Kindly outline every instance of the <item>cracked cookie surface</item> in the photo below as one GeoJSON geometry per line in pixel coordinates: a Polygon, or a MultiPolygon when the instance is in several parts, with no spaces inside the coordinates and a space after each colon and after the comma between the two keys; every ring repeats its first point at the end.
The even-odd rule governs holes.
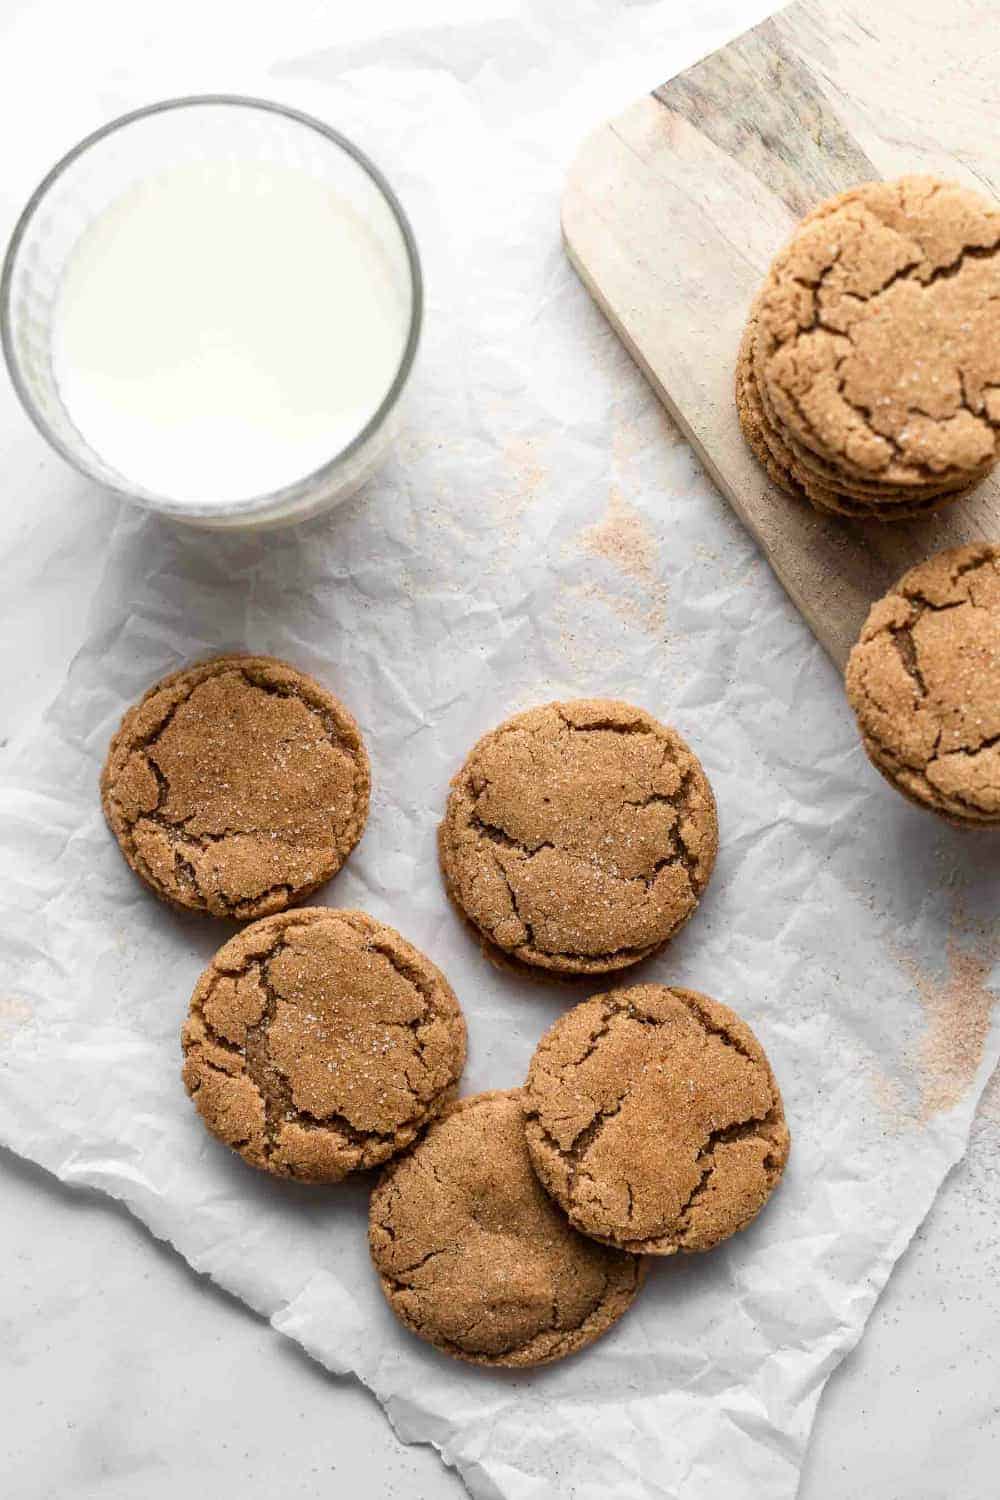
{"type": "Polygon", "coordinates": [[[848,697],[857,718],[865,749],[876,768],[910,799],[953,821],[972,826],[1000,824],[1000,546],[983,544],[947,550],[910,571],[872,609],[848,661],[846,679],[848,697]]]}
{"type": "Polygon", "coordinates": [[[274,1174],[315,1182],[337,1182],[353,1171],[376,1166],[407,1146],[452,1098],[465,1060],[466,1034],[463,1015],[448,982],[434,964],[391,928],[360,912],[304,907],[254,922],[221,948],[197,983],[182,1034],[184,1083],[210,1132],[254,1166],[274,1174]]]}
{"type": "Polygon", "coordinates": [[[551,704],[514,716],[478,741],[451,786],[439,837],[440,859],[448,890],[459,908],[496,948],[537,969],[573,974],[600,973],[631,965],[659,949],[694,911],[711,874],[719,843],[714,799],[702,766],[681,737],[638,708],[613,700],[578,700],[551,704]]]}
{"type": "Polygon", "coordinates": [[[987,472],[1000,454],[1000,208],[960,185],[926,177],[907,177],[897,181],[865,183],[813,211],[773,264],[758,303],[757,370],[765,398],[789,436],[845,476],[918,490],[940,484],[969,482],[987,472]]]}
{"type": "Polygon", "coordinates": [[[787,493],[823,512],[828,512],[854,519],[877,519],[883,521],[912,518],[928,514],[962,497],[969,485],[934,485],[916,493],[864,481],[846,482],[813,454],[783,436],[767,406],[756,377],[754,351],[758,319],[754,308],[744,331],[737,362],[735,385],[736,406],[744,439],[774,484],[787,493]]]}
{"type": "Polygon", "coordinates": [[[611,1327],[630,1305],[645,1275],[643,1260],[602,1246],[577,1234],[541,1188],[527,1155],[520,1091],[482,1093],[457,1101],[412,1150],[387,1167],[371,1197],[369,1232],[371,1253],[387,1301],[406,1327],[446,1353],[477,1364],[522,1367],[552,1362],[585,1347],[611,1327]]]}
{"type": "Polygon", "coordinates": [[[780,1093],[764,1051],[748,1027],[730,1009],[694,991],[646,984],[612,992],[579,1005],[559,1019],[541,1041],[531,1062],[525,1092],[526,1138],[531,1159],[541,1181],[580,1232],[634,1253],[668,1254],[709,1249],[749,1223],[760,1210],[781,1178],[790,1148],[780,1093]]]}
{"type": "Polygon", "coordinates": [[[244,921],[279,911],[310,895],[337,872],[360,837],[367,817],[370,786],[369,760],[356,722],[340,702],[310,677],[273,658],[230,655],[191,666],[158,682],[126,714],[111,743],[100,781],[104,813],[130,867],[158,896],[177,906],[244,921]]]}

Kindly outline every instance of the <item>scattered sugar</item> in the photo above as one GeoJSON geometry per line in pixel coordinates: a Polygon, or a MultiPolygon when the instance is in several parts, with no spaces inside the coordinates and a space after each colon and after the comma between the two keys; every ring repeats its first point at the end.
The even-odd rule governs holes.
{"type": "Polygon", "coordinates": [[[667,589],[657,570],[658,552],[657,543],[640,512],[614,487],[604,517],[581,531],[577,539],[578,550],[609,563],[627,579],[639,585],[643,596],[641,601],[629,593],[616,594],[597,584],[576,585],[574,590],[580,598],[596,599],[606,604],[626,623],[655,636],[662,635],[666,621],[667,589]]]}
{"type": "Polygon", "coordinates": [[[914,1118],[912,1109],[908,1107],[902,1086],[898,1079],[888,1076],[874,1061],[870,1068],[870,1080],[872,1093],[888,1132],[895,1135],[913,1124],[914,1118]]]}
{"type": "Polygon", "coordinates": [[[652,588],[658,584],[656,573],[657,550],[656,543],[639,512],[623,496],[619,490],[613,488],[607,512],[602,520],[584,529],[577,540],[581,550],[606,559],[628,576],[652,588]]]}
{"type": "Polygon", "coordinates": [[[33,1008],[27,1001],[15,996],[2,996],[0,1000],[0,1039],[12,1034],[30,1021],[33,1015],[33,1008]]]}
{"type": "MultiPolygon", "coordinates": [[[[553,610],[553,617],[558,628],[560,649],[575,673],[586,677],[595,671],[595,630],[589,607],[596,603],[602,604],[628,623],[642,625],[642,611],[634,601],[611,593],[595,583],[571,585],[564,589],[553,610]]],[[[600,646],[599,665],[601,674],[606,675],[626,662],[622,649],[602,640],[600,646]]]]}
{"type": "Polygon", "coordinates": [[[549,473],[540,461],[537,443],[531,439],[512,439],[505,444],[503,454],[511,479],[503,494],[495,498],[494,506],[504,539],[512,547],[520,537],[520,521],[526,510],[535,502],[547,479],[549,473]]]}
{"type": "Polygon", "coordinates": [[[924,1010],[925,1028],[914,1057],[920,1093],[919,1119],[922,1123],[959,1103],[977,1074],[987,1042],[995,996],[985,985],[996,957],[996,939],[977,951],[961,947],[954,932],[949,938],[947,950],[948,968],[944,977],[929,975],[910,958],[899,955],[899,961],[910,975],[924,1010]]]}

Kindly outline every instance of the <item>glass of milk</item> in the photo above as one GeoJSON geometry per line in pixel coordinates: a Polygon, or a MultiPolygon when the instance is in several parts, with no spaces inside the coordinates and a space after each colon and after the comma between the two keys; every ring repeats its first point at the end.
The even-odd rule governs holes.
{"type": "Polygon", "coordinates": [[[164,102],[122,117],[84,140],[51,171],[28,203],[11,240],[0,284],[0,324],[6,360],[21,402],[42,434],[77,469],[119,494],[180,521],[215,528],[256,526],[305,519],[347,498],[386,455],[398,418],[398,403],[414,360],[423,310],[418,252],[406,215],[380,172],[354,145],[317,119],[263,100],[209,95],[164,102]]]}

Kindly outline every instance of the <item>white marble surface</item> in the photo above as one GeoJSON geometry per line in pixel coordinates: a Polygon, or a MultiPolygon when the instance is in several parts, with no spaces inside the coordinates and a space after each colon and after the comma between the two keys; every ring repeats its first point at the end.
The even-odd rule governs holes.
{"type": "MultiPolygon", "coordinates": [[[[361,1499],[444,1500],[463,1491],[428,1450],[400,1448],[375,1403],[355,1383],[333,1380],[240,1306],[219,1293],[106,1199],[64,1189],[42,1173],[0,1153],[0,1411],[0,1492],[11,1500],[240,1496],[250,1500],[343,1493],[361,1499]]],[[[1000,1283],[996,1228],[1000,1220],[1000,1099],[995,1088],[965,1163],[947,1183],[933,1212],[895,1273],[860,1346],[835,1375],[825,1395],[802,1490],[805,1499],[994,1500],[1000,1468],[1000,1283]]],[[[4,572],[0,607],[0,747],[24,733],[61,682],[96,580],[114,507],[95,500],[89,510],[63,504],[70,490],[60,467],[38,447],[36,465],[10,484],[0,516],[0,557],[9,555],[12,538],[38,537],[38,548],[18,546],[18,576],[4,572]],[[61,542],[53,562],[50,534],[57,526],[61,542]],[[34,645],[26,669],[24,642],[34,645]]],[[[74,120],[71,90],[62,127],[16,154],[3,193],[9,203],[24,193],[74,120]]],[[[0,111],[7,141],[16,136],[19,99],[8,91],[0,111]]],[[[1,24],[13,31],[29,0],[5,0],[1,24]]],[[[12,419],[13,396],[0,382],[0,423],[12,419]]]]}
{"type": "MultiPolygon", "coordinates": [[[[0,1391],[3,1491],[6,1500],[198,1500],[239,1494],[242,1500],[297,1500],[340,1493],[354,1500],[458,1500],[464,1488],[428,1449],[400,1446],[376,1404],[354,1381],[333,1379],[243,1307],[199,1277],[107,1198],[65,1188],[37,1169],[0,1151],[0,1391]]],[[[1000,1261],[996,1231],[1000,1218],[1000,1087],[994,1084],[982,1108],[967,1159],[953,1175],[888,1285],[859,1347],[833,1376],[823,1398],[799,1496],[808,1500],[995,1500],[1000,1462],[1000,1261]]]]}

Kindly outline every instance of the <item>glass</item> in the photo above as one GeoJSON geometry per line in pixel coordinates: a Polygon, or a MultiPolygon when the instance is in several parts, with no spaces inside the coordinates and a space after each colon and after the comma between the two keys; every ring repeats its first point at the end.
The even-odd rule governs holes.
{"type": "Polygon", "coordinates": [[[342,502],[369,477],[388,452],[399,423],[399,400],[414,361],[422,318],[422,279],[416,243],[404,211],[381,173],[355,145],[319,120],[284,106],[258,99],[215,95],[167,100],[123,116],[83,140],[52,169],[29,200],[13,233],[0,280],[0,330],[5,358],[19,398],[39,431],[70,464],[115,493],[157,512],[203,527],[250,527],[302,520],[342,502]],[[183,500],[151,490],[118,472],[93,449],[70,419],[53,372],[53,312],[63,273],[83,232],[134,184],[173,167],[220,162],[258,162],[296,168],[327,184],[356,213],[381,248],[409,320],[397,372],[379,407],[357,435],[318,468],[276,491],[236,500],[183,500]]]}

